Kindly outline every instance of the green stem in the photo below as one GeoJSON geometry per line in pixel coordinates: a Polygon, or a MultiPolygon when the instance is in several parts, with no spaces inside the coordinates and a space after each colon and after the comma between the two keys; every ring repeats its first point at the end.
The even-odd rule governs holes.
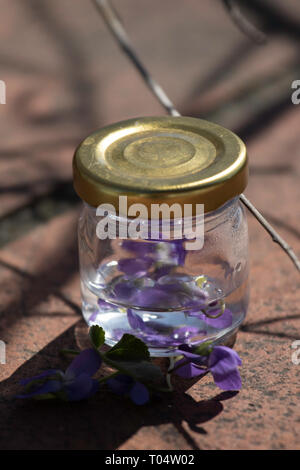
{"type": "Polygon", "coordinates": [[[119,373],[119,371],[115,372],[111,374],[100,379],[98,379],[99,384],[104,383],[109,379],[113,377],[118,375],[119,373]]]}
{"type": "Polygon", "coordinates": [[[186,361],[176,366],[176,362],[175,365],[172,369],[169,369],[168,371],[168,375],[173,373],[174,372],[178,369],[182,367],[191,363],[191,360],[186,360],[186,361]]]}
{"type": "MultiPolygon", "coordinates": [[[[187,360],[185,361],[180,364],[176,366],[176,365],[175,363],[175,367],[169,370],[168,373],[169,374],[173,373],[178,369],[179,369],[184,366],[189,364],[193,361],[189,360],[187,360]]],[[[196,364],[195,364],[196,366],[198,365],[196,364]]]]}
{"type": "Polygon", "coordinates": [[[203,308],[201,311],[203,312],[205,316],[211,319],[216,319],[223,315],[223,314],[225,310],[225,303],[221,298],[220,302],[221,306],[220,309],[220,313],[219,313],[215,315],[210,315],[207,311],[207,309],[203,308]]]}
{"type": "Polygon", "coordinates": [[[171,371],[174,369],[175,361],[174,357],[170,357],[169,360],[170,363],[167,374],[166,375],[166,381],[171,392],[172,390],[173,392],[173,387],[171,381],[171,371]]]}
{"type": "Polygon", "coordinates": [[[60,349],[60,354],[63,355],[69,356],[70,355],[76,356],[80,354],[80,352],[72,349],[62,349],[61,351],[60,349]]]}

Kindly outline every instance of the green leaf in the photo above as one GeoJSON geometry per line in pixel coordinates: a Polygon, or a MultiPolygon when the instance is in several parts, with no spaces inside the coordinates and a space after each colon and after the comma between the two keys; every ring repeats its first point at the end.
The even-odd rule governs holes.
{"type": "Polygon", "coordinates": [[[52,380],[61,380],[63,375],[64,374],[60,371],[57,371],[57,373],[50,376],[46,376],[38,379],[34,379],[32,380],[24,386],[24,392],[29,393],[31,393],[33,389],[34,389],[38,386],[41,386],[48,382],[52,380]]]}
{"type": "Polygon", "coordinates": [[[200,355],[207,356],[211,353],[212,349],[211,344],[212,346],[212,341],[210,341],[201,344],[194,349],[193,348],[193,353],[200,355]]]}
{"type": "Polygon", "coordinates": [[[52,400],[57,398],[54,394],[50,393],[46,394],[45,394],[34,396],[34,398],[33,396],[34,400],[38,401],[47,400],[52,400]]]}
{"type": "Polygon", "coordinates": [[[104,344],[105,338],[105,333],[102,327],[101,327],[97,325],[94,325],[90,327],[89,334],[91,341],[93,345],[96,349],[98,349],[104,344]]]}
{"type": "Polygon", "coordinates": [[[162,372],[160,368],[154,364],[148,361],[125,361],[110,361],[110,365],[116,368],[121,372],[129,375],[135,379],[135,380],[140,381],[144,383],[151,382],[162,381],[164,377],[162,372]]]}
{"type": "Polygon", "coordinates": [[[150,354],[146,345],[141,339],[129,334],[124,334],[119,342],[105,354],[103,355],[103,359],[106,363],[124,374],[131,376],[134,380],[143,382],[144,383],[151,383],[163,380],[164,377],[160,368],[150,361],[150,354]]]}
{"type": "Polygon", "coordinates": [[[115,361],[150,361],[150,355],[147,347],[145,343],[136,337],[132,335],[128,334],[124,334],[119,342],[104,355],[109,359],[115,361]]]}

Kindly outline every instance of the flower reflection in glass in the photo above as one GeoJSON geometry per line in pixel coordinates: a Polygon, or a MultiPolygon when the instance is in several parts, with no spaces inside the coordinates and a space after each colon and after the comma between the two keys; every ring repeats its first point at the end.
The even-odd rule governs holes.
{"type": "MultiPolygon", "coordinates": [[[[118,340],[124,333],[130,333],[141,338],[145,342],[155,348],[174,348],[181,344],[191,344],[206,336],[208,329],[223,330],[231,326],[233,322],[233,316],[231,310],[227,308],[220,295],[212,298],[208,290],[209,283],[205,276],[192,276],[179,271],[183,268],[187,253],[184,247],[184,240],[160,241],[146,241],[127,239],[120,243],[125,256],[120,258],[117,264],[119,275],[115,276],[110,286],[108,295],[98,299],[99,308],[101,312],[117,309],[127,316],[127,326],[115,327],[113,331],[114,339],[118,340]],[[180,313],[182,320],[177,325],[172,325],[171,318],[180,313]]],[[[90,323],[96,321],[99,312],[95,311],[89,318],[90,323]]]]}

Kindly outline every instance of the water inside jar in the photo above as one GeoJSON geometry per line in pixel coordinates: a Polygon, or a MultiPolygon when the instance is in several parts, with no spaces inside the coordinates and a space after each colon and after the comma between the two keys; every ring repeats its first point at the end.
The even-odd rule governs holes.
{"type": "Polygon", "coordinates": [[[248,298],[248,294],[246,281],[237,287],[229,282],[225,292],[217,280],[203,274],[196,276],[178,272],[176,266],[160,260],[153,271],[148,262],[144,262],[142,257],[128,258],[128,266],[122,261],[110,261],[101,265],[99,269],[82,276],[83,315],[88,325],[98,324],[104,328],[106,335],[106,343],[112,346],[121,338],[124,333],[130,333],[142,339],[148,346],[152,356],[172,355],[178,346],[183,343],[198,344],[204,341],[217,341],[236,329],[242,321],[246,313],[248,298]],[[120,273],[120,266],[127,273],[120,273]]]}

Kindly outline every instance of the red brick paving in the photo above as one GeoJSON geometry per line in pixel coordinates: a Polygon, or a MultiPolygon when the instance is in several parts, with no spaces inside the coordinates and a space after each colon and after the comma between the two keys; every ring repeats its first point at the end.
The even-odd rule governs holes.
{"type": "MultiPolygon", "coordinates": [[[[101,393],[89,401],[76,404],[51,404],[16,401],[11,397],[18,389],[18,380],[45,368],[60,367],[66,363],[57,356],[60,347],[84,346],[86,329],[78,314],[79,294],[76,236],[77,212],[74,208],[3,246],[0,252],[0,338],[7,342],[7,365],[0,365],[0,449],[299,449],[300,418],[299,407],[299,367],[291,362],[292,341],[300,338],[300,279],[290,261],[270,239],[253,218],[249,216],[251,259],[251,302],[248,316],[235,346],[243,360],[243,389],[238,395],[220,394],[208,376],[197,382],[177,381],[174,398],[139,408],[123,400],[101,393]]],[[[10,2],[6,0],[1,3],[5,18],[0,29],[0,78],[7,81],[7,104],[0,106],[1,127],[0,166],[0,216],[31,202],[33,196],[50,191],[54,182],[71,178],[71,156],[78,141],[93,129],[107,123],[139,115],[161,114],[161,110],[119,51],[91,6],[78,0],[10,2]]],[[[271,38],[265,49],[253,50],[233,71],[209,86],[197,96],[197,89],[231,51],[247,40],[234,28],[218,2],[194,0],[184,4],[178,0],[155,2],[124,0],[115,2],[141,53],[172,97],[188,113],[215,112],[222,99],[254,83],[255,77],[266,77],[292,63],[295,72],[297,48],[289,39],[271,38]]],[[[247,195],[267,215],[300,255],[299,167],[300,163],[299,107],[285,106],[247,138],[250,159],[251,175],[247,195]]],[[[223,125],[236,129],[245,121],[245,109],[256,109],[255,97],[232,107],[225,101],[220,115],[215,115],[223,125]]],[[[274,101],[287,85],[287,81],[277,89],[274,101]]]]}

